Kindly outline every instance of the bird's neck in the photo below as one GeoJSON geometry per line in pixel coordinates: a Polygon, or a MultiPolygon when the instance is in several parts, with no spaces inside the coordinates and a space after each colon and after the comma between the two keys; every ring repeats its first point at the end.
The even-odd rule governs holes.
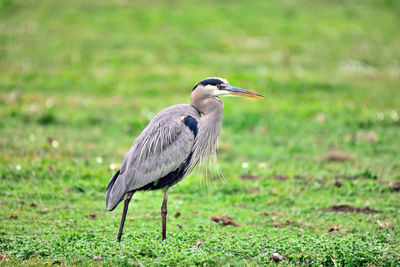
{"type": "Polygon", "coordinates": [[[198,110],[204,115],[199,118],[198,136],[197,135],[193,149],[193,163],[196,164],[201,161],[208,159],[212,160],[216,158],[217,143],[221,128],[223,116],[223,104],[221,100],[217,98],[208,98],[203,101],[208,101],[202,105],[206,109],[198,110]]]}
{"type": "Polygon", "coordinates": [[[207,107],[199,111],[203,114],[203,115],[200,120],[200,126],[210,131],[215,130],[213,131],[217,131],[218,135],[221,127],[223,116],[223,103],[219,98],[213,97],[214,98],[209,98],[205,100],[204,101],[204,106],[207,107]]]}

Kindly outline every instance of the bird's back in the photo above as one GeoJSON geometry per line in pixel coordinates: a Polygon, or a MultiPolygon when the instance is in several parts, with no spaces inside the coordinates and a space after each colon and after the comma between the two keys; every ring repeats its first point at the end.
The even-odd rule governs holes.
{"type": "Polygon", "coordinates": [[[160,188],[162,184],[157,185],[159,182],[168,184],[167,180],[159,180],[169,175],[171,182],[176,182],[173,177],[183,176],[185,173],[183,168],[189,165],[190,158],[197,131],[197,123],[200,117],[199,113],[192,105],[180,104],[168,108],[162,111],[154,117],[135,141],[125,156],[120,169],[113,177],[110,181],[107,190],[106,199],[107,209],[111,210],[115,208],[127,192],[143,189],[160,188]]]}

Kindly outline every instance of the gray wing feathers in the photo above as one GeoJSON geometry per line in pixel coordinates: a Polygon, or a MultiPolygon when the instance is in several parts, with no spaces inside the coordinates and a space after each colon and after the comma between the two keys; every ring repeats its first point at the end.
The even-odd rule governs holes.
{"type": "Polygon", "coordinates": [[[120,202],[125,193],[142,187],[157,180],[162,177],[175,170],[182,164],[191,152],[194,141],[194,136],[188,127],[185,126],[181,119],[181,115],[191,115],[197,119],[199,116],[197,111],[191,105],[177,105],[166,109],[158,114],[147,126],[135,141],[125,156],[120,169],[120,173],[114,184],[107,194],[108,195],[107,208],[111,208],[120,202]]]}

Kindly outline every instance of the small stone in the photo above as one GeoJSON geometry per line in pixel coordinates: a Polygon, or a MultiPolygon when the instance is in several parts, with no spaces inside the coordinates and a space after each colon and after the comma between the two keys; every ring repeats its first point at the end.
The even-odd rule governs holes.
{"type": "Polygon", "coordinates": [[[198,239],[195,246],[196,248],[200,247],[203,242],[201,241],[203,240],[198,239]]]}
{"type": "Polygon", "coordinates": [[[377,222],[379,229],[384,229],[390,227],[391,223],[390,225],[390,222],[385,221],[381,222],[380,220],[377,220],[377,222]]]}
{"type": "Polygon", "coordinates": [[[337,181],[331,186],[336,187],[338,187],[339,188],[343,186],[343,184],[341,182],[337,181]]]}
{"type": "Polygon", "coordinates": [[[326,118],[326,117],[323,113],[319,112],[321,113],[316,114],[314,118],[313,117],[313,121],[320,123],[321,123],[325,122],[326,118]]]}
{"type": "Polygon", "coordinates": [[[53,148],[57,148],[59,146],[59,142],[56,140],[52,140],[51,143],[51,145],[53,148]]]}
{"type": "Polygon", "coordinates": [[[274,253],[269,257],[272,259],[276,262],[281,261],[283,260],[283,256],[278,253],[274,253]]]}
{"type": "Polygon", "coordinates": [[[243,162],[241,165],[242,168],[245,169],[249,167],[249,163],[247,162],[243,162]]]}
{"type": "Polygon", "coordinates": [[[102,257],[100,256],[95,256],[94,255],[93,260],[97,261],[101,261],[102,259],[102,257]]]}

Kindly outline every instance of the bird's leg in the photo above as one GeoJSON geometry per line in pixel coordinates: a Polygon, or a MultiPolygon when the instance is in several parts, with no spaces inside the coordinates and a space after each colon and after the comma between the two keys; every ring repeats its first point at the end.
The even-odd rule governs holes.
{"type": "Polygon", "coordinates": [[[167,208],[167,204],[169,188],[167,188],[166,193],[165,191],[163,202],[161,208],[162,226],[162,240],[165,240],[166,238],[166,224],[167,208]]]}
{"type": "Polygon", "coordinates": [[[118,235],[117,240],[119,243],[121,240],[121,238],[123,230],[124,224],[126,217],[127,212],[129,204],[133,194],[135,193],[135,191],[131,191],[126,194],[124,202],[124,206],[121,221],[118,235]]]}

